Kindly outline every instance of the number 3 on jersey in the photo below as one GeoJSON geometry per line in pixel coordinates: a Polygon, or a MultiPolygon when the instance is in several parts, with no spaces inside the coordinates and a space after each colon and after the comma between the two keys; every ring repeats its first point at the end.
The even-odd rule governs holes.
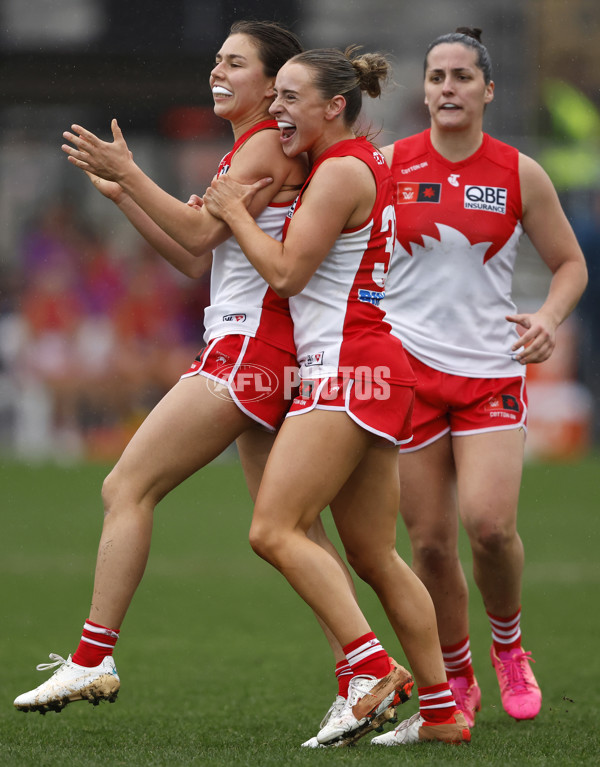
{"type": "Polygon", "coordinates": [[[394,246],[396,235],[396,224],[395,211],[393,205],[389,205],[383,210],[381,227],[380,232],[387,233],[386,240],[385,251],[387,258],[386,263],[378,262],[375,263],[372,273],[373,282],[380,287],[384,287],[394,246]]]}

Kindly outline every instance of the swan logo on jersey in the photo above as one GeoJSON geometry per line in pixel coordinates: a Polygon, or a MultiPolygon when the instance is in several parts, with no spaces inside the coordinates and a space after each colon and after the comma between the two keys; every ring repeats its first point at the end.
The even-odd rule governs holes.
{"type": "Polygon", "coordinates": [[[385,296],[385,291],[375,291],[363,289],[358,289],[358,300],[365,303],[369,303],[375,306],[378,306],[385,296]]]}
{"type": "Polygon", "coordinates": [[[245,314],[229,314],[222,317],[223,322],[242,323],[246,321],[247,315],[245,314]]]}
{"type": "Polygon", "coordinates": [[[386,268],[386,264],[382,262],[375,262],[374,265],[371,276],[373,282],[379,287],[384,288],[387,276],[386,268]]]}
{"type": "Polygon", "coordinates": [[[503,214],[506,214],[507,193],[507,189],[503,188],[475,185],[466,185],[464,195],[464,209],[479,210],[503,214]]]}
{"type": "Polygon", "coordinates": [[[441,183],[408,183],[398,182],[396,188],[396,204],[422,202],[439,203],[441,194],[441,183]]]}
{"type": "Polygon", "coordinates": [[[324,353],[322,350],[321,352],[315,353],[307,354],[304,364],[306,367],[313,366],[323,365],[324,353]]]}

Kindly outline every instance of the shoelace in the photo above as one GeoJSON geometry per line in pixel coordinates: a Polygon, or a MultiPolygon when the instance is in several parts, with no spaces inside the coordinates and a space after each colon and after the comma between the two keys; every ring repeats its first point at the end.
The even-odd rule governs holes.
{"type": "Polygon", "coordinates": [[[409,727],[413,725],[415,721],[416,721],[421,717],[420,712],[417,712],[408,719],[402,722],[395,728],[394,733],[398,734],[405,731],[409,729],[409,727]]]}
{"type": "Polygon", "coordinates": [[[357,675],[350,681],[348,700],[350,706],[353,706],[373,687],[374,677],[366,675],[357,675]],[[369,687],[366,686],[370,683],[369,687]]]}
{"type": "Polygon", "coordinates": [[[499,658],[502,672],[506,680],[513,690],[522,691],[526,691],[529,685],[528,681],[525,677],[525,663],[530,662],[536,662],[531,656],[531,651],[523,651],[520,653],[516,654],[505,660],[499,658]]]}
{"type": "Polygon", "coordinates": [[[54,662],[48,663],[41,663],[36,666],[36,670],[41,671],[45,671],[67,663],[67,660],[58,654],[54,653],[50,653],[49,658],[54,662]]]}

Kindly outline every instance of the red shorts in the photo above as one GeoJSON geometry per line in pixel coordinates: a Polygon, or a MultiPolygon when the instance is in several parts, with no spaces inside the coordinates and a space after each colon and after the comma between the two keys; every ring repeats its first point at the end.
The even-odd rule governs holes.
{"type": "Polygon", "coordinates": [[[407,352],[412,367],[418,380],[412,419],[413,439],[411,444],[402,449],[403,452],[410,452],[426,446],[450,432],[452,436],[466,435],[526,427],[527,413],[527,397],[524,377],[494,378],[473,378],[444,373],[428,366],[407,352]]]}
{"type": "Polygon", "coordinates": [[[385,381],[359,381],[343,377],[334,377],[321,379],[303,379],[300,383],[300,390],[293,402],[286,417],[296,416],[316,409],[345,411],[359,426],[375,434],[395,446],[409,442],[412,438],[411,423],[411,415],[414,397],[414,387],[390,384],[385,381]]]}
{"type": "Polygon", "coordinates": [[[182,379],[198,374],[203,375],[215,383],[214,390],[215,396],[231,398],[242,411],[270,431],[276,431],[281,424],[292,400],[297,391],[298,371],[295,355],[277,348],[265,342],[249,336],[231,334],[211,340],[198,356],[187,372],[182,375],[182,379]]]}

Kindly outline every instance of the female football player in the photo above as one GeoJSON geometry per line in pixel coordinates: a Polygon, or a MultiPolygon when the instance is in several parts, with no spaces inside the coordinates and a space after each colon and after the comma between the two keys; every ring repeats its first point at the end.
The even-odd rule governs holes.
{"type": "MultiPolygon", "coordinates": [[[[482,597],[492,630],[491,660],[497,674],[503,707],[515,719],[534,719],[541,707],[541,693],[530,666],[534,659],[521,645],[521,588],[524,554],[516,523],[527,414],[525,365],[546,360],[554,348],[556,330],[574,308],[587,283],[585,261],[548,176],[534,160],[483,132],[484,111],[494,96],[490,57],[480,40],[480,31],[463,28],[434,40],[427,50],[424,68],[426,102],[432,126],[423,133],[400,140],[383,149],[396,183],[397,242],[385,303],[386,317],[407,351],[418,381],[413,416],[413,442],[400,448],[401,510],[412,541],[413,567],[433,597],[446,670],[455,699],[471,727],[482,696],[472,668],[469,636],[467,587],[457,548],[459,516],[471,542],[474,579],[482,597]],[[511,298],[511,285],[519,238],[524,230],[553,275],[548,294],[539,309],[530,313],[518,312],[511,298]]],[[[419,728],[418,715],[411,724],[372,740],[387,746],[405,742],[408,730],[419,728]]]]}
{"type": "Polygon", "coordinates": [[[345,706],[328,720],[309,745],[343,743],[360,736],[400,698],[405,697],[412,678],[388,656],[359,609],[338,564],[329,553],[312,542],[306,532],[328,503],[351,565],[376,591],[398,636],[417,682],[424,725],[420,738],[453,742],[469,741],[470,732],[461,713],[457,711],[443,668],[432,602],[421,582],[398,556],[395,547],[398,495],[397,446],[410,438],[410,417],[415,379],[398,340],[391,336],[380,306],[395,234],[391,176],[380,153],[364,138],[356,137],[353,128],[361,109],[362,91],[378,97],[389,63],[379,54],[355,55],[332,50],[319,50],[297,55],[283,66],[276,79],[276,98],[270,111],[280,124],[282,149],[289,158],[308,153],[310,173],[292,208],[282,243],[259,228],[248,210],[254,195],[268,180],[244,186],[225,176],[213,182],[204,199],[209,210],[227,223],[250,262],[279,296],[289,297],[301,382],[299,396],[295,399],[271,450],[256,502],[250,537],[255,552],[275,566],[329,627],[342,647],[354,674],[345,706]]]}

